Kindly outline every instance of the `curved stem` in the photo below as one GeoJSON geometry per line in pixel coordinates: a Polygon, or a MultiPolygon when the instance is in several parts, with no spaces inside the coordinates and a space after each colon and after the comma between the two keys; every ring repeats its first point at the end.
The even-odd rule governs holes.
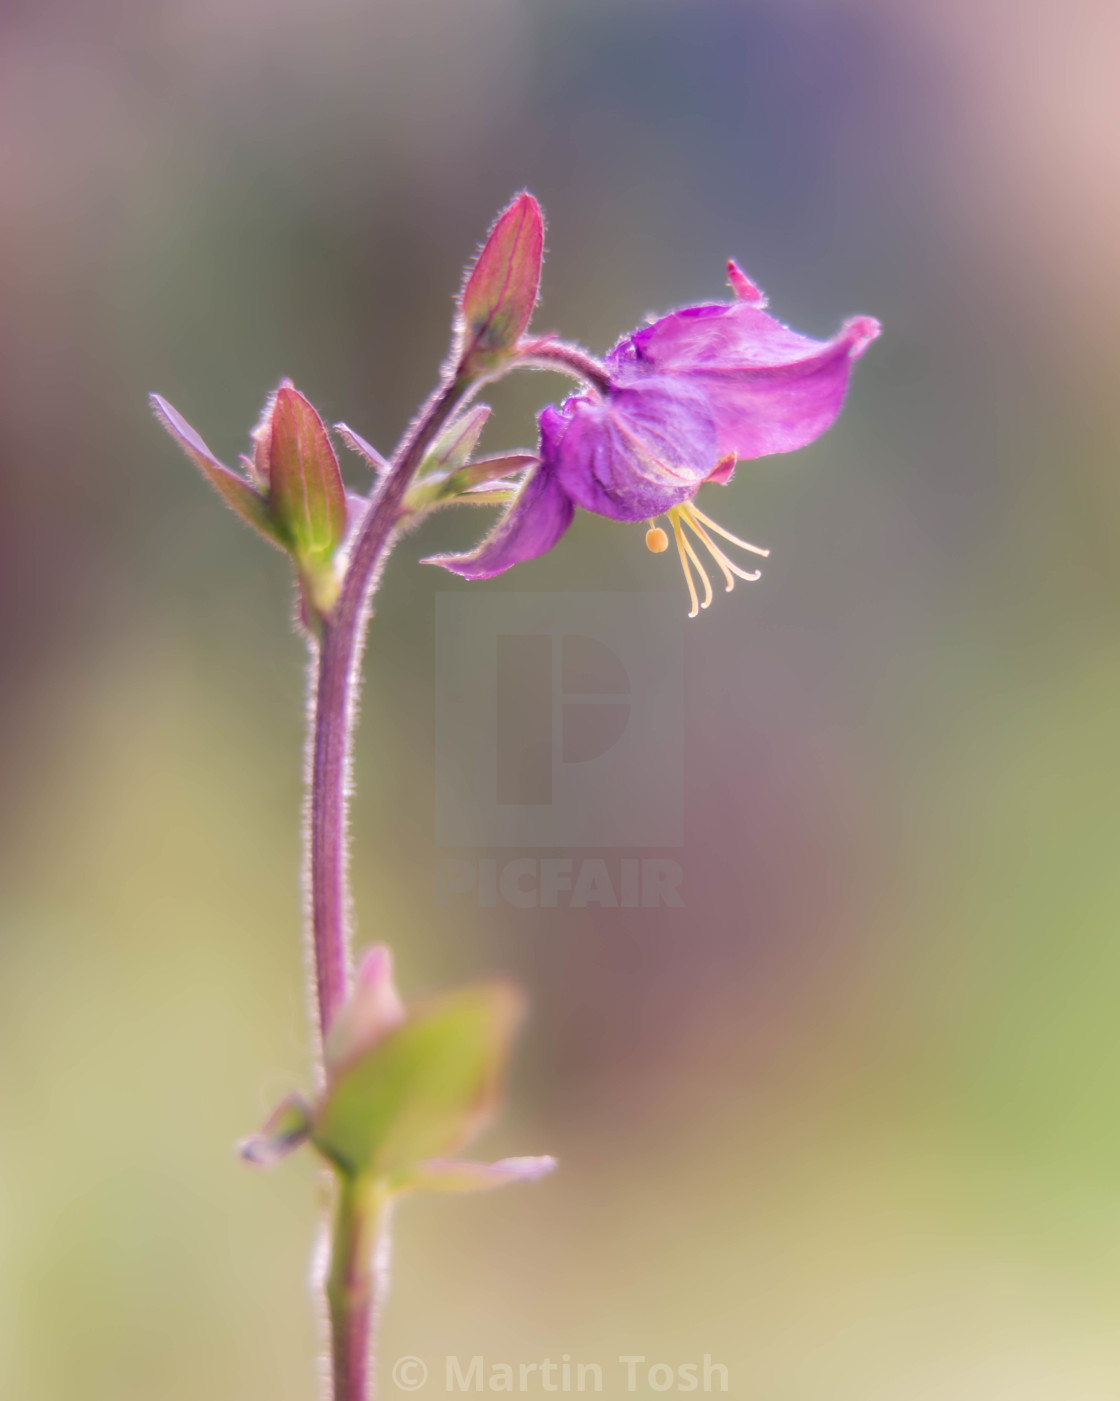
{"type": "Polygon", "coordinates": [[[567,373],[585,381],[604,394],[610,387],[609,374],[604,364],[579,347],[548,336],[535,339],[523,339],[518,345],[518,358],[520,363],[567,373]]]}
{"type": "MultiPolygon", "coordinates": [[[[339,598],[331,615],[322,621],[319,642],[312,664],[315,669],[314,706],[311,719],[307,854],[311,945],[314,963],[320,1079],[324,1076],[321,1051],[331,1024],[348,995],[350,979],[350,898],[348,859],[348,806],[353,736],[362,651],[373,591],[399,522],[404,494],[430,443],[471,390],[472,382],[449,376],[432,396],[406,434],[368,508],[352,548],[339,598]]],[[[367,1401],[370,1391],[373,1292],[371,1260],[381,1213],[374,1187],[360,1180],[340,1180],[326,1291],[331,1334],[332,1392],[334,1401],[367,1401]]]]}
{"type": "Polygon", "coordinates": [[[469,383],[452,377],[437,390],[405,436],[367,512],[353,545],[339,598],[331,616],[323,622],[318,648],[310,762],[308,883],[319,1036],[321,1042],[348,993],[350,973],[350,908],[347,835],[352,745],[361,659],[371,596],[380,569],[392,541],[405,491],[428,446],[471,388],[469,383]]]}
{"type": "MultiPolygon", "coordinates": [[[[320,1078],[324,1077],[321,1050],[333,1021],[348,995],[350,980],[350,897],[348,859],[348,799],[361,660],[372,597],[382,565],[398,531],[405,493],[429,446],[452,415],[469,399],[480,380],[449,372],[415,419],[395,453],[366,512],[351,549],[338,599],[330,615],[322,619],[314,659],[314,699],[310,734],[307,856],[310,938],[314,967],[320,1078]]],[[[358,1181],[342,1181],[339,1192],[327,1287],[331,1335],[333,1401],[368,1401],[371,1355],[372,1293],[368,1274],[376,1229],[367,1223],[377,1213],[365,1198],[373,1188],[358,1181]]],[[[576,348],[549,339],[524,343],[507,368],[531,362],[566,371],[605,389],[608,382],[604,366],[576,348]]]]}

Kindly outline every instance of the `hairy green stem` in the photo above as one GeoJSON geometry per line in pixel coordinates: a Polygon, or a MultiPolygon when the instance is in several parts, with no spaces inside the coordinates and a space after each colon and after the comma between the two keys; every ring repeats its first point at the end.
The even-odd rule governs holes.
{"type": "Polygon", "coordinates": [[[387,1205],[384,1189],[368,1177],[339,1175],[331,1247],[331,1261],[326,1290],[330,1323],[333,1401],[365,1401],[370,1393],[372,1325],[378,1306],[382,1271],[379,1255],[386,1245],[387,1205]]]}

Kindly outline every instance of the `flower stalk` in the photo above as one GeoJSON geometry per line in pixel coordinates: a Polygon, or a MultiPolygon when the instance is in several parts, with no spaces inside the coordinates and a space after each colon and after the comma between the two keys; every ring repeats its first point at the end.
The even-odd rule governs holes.
{"type": "Polygon", "coordinates": [[[366,1175],[339,1176],[329,1271],[326,1290],[331,1339],[332,1401],[368,1401],[373,1323],[378,1307],[384,1271],[384,1256],[388,1249],[388,1196],[377,1182],[366,1175]]]}
{"type": "Polygon", "coordinates": [[[314,705],[311,717],[308,846],[309,913],[320,1056],[329,1027],[348,996],[350,981],[350,897],[347,841],[350,776],[360,667],[373,592],[382,565],[393,541],[408,486],[427,449],[472,389],[472,380],[452,373],[436,390],[403,439],[360,524],[335,607],[321,619],[318,638],[312,640],[314,705]]]}
{"type": "MultiPolygon", "coordinates": [[[[407,488],[426,451],[472,388],[472,380],[453,374],[436,390],[400,444],[358,530],[335,607],[322,620],[318,638],[311,639],[315,700],[310,722],[310,784],[307,841],[311,947],[314,967],[320,1078],[326,1077],[321,1058],[330,1028],[351,993],[351,972],[348,826],[351,765],[361,663],[372,600],[380,570],[393,541],[407,488]]],[[[373,1257],[384,1212],[376,1184],[361,1176],[339,1174],[327,1287],[333,1401],[366,1401],[371,1393],[374,1303],[373,1257]]]]}

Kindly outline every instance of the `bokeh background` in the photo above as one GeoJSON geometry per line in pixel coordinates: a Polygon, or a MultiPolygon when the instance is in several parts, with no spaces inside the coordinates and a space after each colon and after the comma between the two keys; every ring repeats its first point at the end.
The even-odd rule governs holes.
{"type": "MultiPolygon", "coordinates": [[[[498,206],[528,184],[548,209],[550,255],[539,322],[602,350],[649,311],[722,295],[723,259],[734,253],[794,326],[824,336],[857,311],[884,320],[839,426],[801,455],[756,463],[710,506],[724,523],[776,547],[762,583],[723,598],[687,631],[686,907],[681,911],[488,911],[433,903],[433,594],[465,586],[415,562],[423,549],[468,544],[478,516],[433,521],[392,560],[371,641],[358,760],[355,860],[361,939],[389,938],[410,993],[500,968],[520,976],[535,1003],[505,1118],[482,1149],[559,1154],[563,1171],[542,1187],[403,1208],[382,1353],[427,1358],[441,1395],[443,1356],[600,1361],[608,1395],[626,1394],[619,1354],[727,1364],[733,1395],[771,1401],[1120,1397],[1120,684],[1116,326],[1120,317],[1120,14],[1112,0],[128,0],[7,0],[0,23],[0,716],[0,1394],[15,1401],[302,1401],[313,1394],[316,1341],[304,1287],[315,1216],[313,1163],[299,1156],[263,1178],[237,1163],[231,1146],[284,1090],[308,1083],[298,883],[302,661],[284,563],[224,513],[146,413],[145,393],[159,388],[231,459],[281,374],[388,449],[433,381],[461,268],[498,206]]],[[[557,551],[482,589],[684,591],[672,562],[645,552],[640,532],[582,516],[557,551]]],[[[564,384],[529,376],[496,392],[492,449],[531,442],[532,410],[564,384]]]]}

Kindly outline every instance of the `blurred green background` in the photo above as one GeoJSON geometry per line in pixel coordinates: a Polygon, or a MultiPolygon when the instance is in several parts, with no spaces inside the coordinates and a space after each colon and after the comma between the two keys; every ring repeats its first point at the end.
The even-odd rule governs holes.
{"type": "MultiPolygon", "coordinates": [[[[534,1000],[507,1114],[483,1150],[557,1153],[563,1168],[546,1184],[469,1201],[414,1201],[401,1209],[382,1356],[422,1356],[441,1395],[443,1356],[600,1361],[608,1395],[626,1394],[619,1354],[727,1364],[733,1395],[771,1401],[1120,1397],[1120,811],[1116,327],[1120,312],[1120,12],[1111,0],[113,0],[10,0],[0,20],[0,640],[3,786],[0,924],[0,1396],[18,1401],[301,1401],[313,1395],[316,1343],[306,1292],[316,1175],[302,1156],[263,1178],[237,1163],[231,1146],[285,1090],[308,1083],[298,872],[303,678],[285,563],[224,513],[146,413],[146,392],[164,392],[228,461],[242,448],[266,390],[288,373],[319,407],[389,449],[434,378],[462,265],[501,203],[527,184],[547,208],[550,254],[538,322],[602,351],[648,311],[723,295],[723,259],[735,254],[793,326],[821,336],[858,311],[884,320],[839,426],[805,453],[754,464],[709,506],[723,523],[775,548],[762,582],[718,603],[687,630],[688,790],[683,911],[440,910],[432,898],[432,595],[465,586],[415,562],[421,552],[470,543],[480,518],[447,515],[392,559],[367,657],[354,838],[360,938],[392,941],[406,993],[508,968],[534,1000]]],[[[483,589],[683,591],[674,562],[645,552],[640,532],[584,515],[556,551],[483,589]]],[[[532,412],[564,383],[528,376],[495,392],[491,449],[531,442],[532,412]]]]}

